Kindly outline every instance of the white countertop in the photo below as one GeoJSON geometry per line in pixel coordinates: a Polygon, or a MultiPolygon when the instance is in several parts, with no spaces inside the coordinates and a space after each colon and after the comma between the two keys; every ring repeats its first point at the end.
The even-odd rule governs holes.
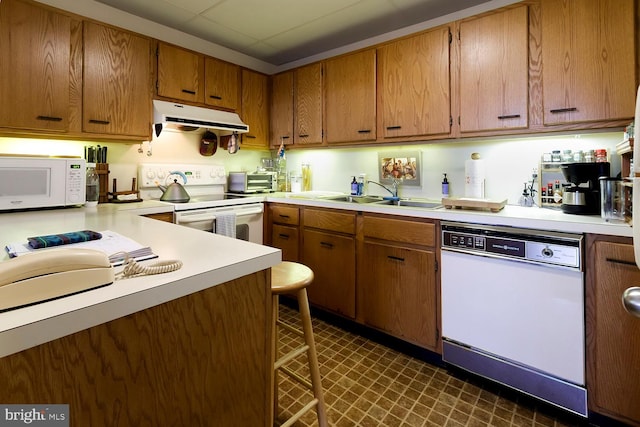
{"type": "Polygon", "coordinates": [[[454,221],[480,224],[509,226],[543,230],[579,233],[588,233],[632,237],[632,228],[624,223],[609,223],[602,219],[600,215],[582,215],[566,214],[559,210],[544,208],[507,205],[505,208],[496,213],[484,210],[448,209],[441,207],[434,209],[429,209],[401,206],[379,205],[372,203],[356,203],[331,201],[320,198],[303,198],[298,195],[287,193],[274,193],[266,197],[266,201],[301,205],[353,210],[365,212],[374,212],[393,215],[402,215],[410,217],[429,218],[445,221],[454,221]]]}
{"type": "MultiPolygon", "coordinates": [[[[276,265],[281,261],[281,250],[138,216],[140,214],[167,212],[166,205],[151,201],[126,205],[101,205],[97,208],[77,208],[1,214],[0,228],[3,244],[25,241],[27,237],[91,229],[95,231],[112,230],[151,248],[160,258],[142,262],[149,264],[159,261],[182,260],[182,269],[169,273],[118,280],[111,285],[32,306],[0,313],[0,358],[8,355],[136,312],[276,265]]],[[[0,260],[5,261],[9,258],[4,249],[0,260]]]]}

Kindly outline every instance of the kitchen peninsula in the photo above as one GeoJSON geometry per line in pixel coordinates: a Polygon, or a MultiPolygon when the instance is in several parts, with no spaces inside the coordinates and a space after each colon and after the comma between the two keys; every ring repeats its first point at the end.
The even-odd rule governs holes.
{"type": "MultiPolygon", "coordinates": [[[[181,260],[184,266],[175,272],[119,280],[108,286],[25,308],[0,313],[0,375],[4,384],[0,396],[2,404],[69,404],[71,426],[106,425],[271,425],[271,329],[270,268],[282,260],[279,250],[142,217],[109,205],[95,209],[79,208],[3,214],[0,229],[4,244],[22,241],[31,236],[89,229],[97,231],[111,230],[151,247],[161,261],[181,260]]],[[[153,206],[142,213],[154,212],[153,206]]]]}

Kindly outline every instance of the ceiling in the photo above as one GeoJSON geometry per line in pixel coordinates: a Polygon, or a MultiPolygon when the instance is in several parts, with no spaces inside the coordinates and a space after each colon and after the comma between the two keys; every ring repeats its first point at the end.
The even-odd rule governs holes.
{"type": "Polygon", "coordinates": [[[96,0],[101,3],[214,43],[277,66],[295,61],[350,44],[485,3],[491,0],[96,0]]]}

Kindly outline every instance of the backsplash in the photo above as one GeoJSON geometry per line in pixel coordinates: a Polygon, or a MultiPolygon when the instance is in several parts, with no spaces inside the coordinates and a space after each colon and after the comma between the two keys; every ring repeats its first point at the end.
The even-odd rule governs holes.
{"type": "MultiPolygon", "coordinates": [[[[378,181],[378,154],[387,153],[420,152],[420,186],[400,186],[399,196],[412,197],[441,198],[442,173],[447,173],[451,197],[464,196],[464,164],[473,152],[479,152],[486,165],[486,198],[507,199],[509,204],[516,204],[526,181],[530,181],[533,169],[538,168],[542,153],[558,149],[584,150],[602,148],[607,149],[611,163],[611,173],[615,176],[621,171],[620,158],[615,152],[615,145],[623,139],[623,131],[574,135],[523,137],[508,139],[449,141],[438,143],[348,148],[286,150],[287,170],[299,172],[302,162],[310,163],[312,174],[312,190],[320,190],[350,192],[350,183],[353,176],[365,172],[368,179],[378,181]]],[[[275,152],[248,150],[241,150],[233,155],[219,148],[213,156],[207,157],[199,155],[199,134],[165,132],[150,143],[136,144],[125,142],[106,143],[108,147],[109,179],[116,178],[120,184],[130,182],[136,174],[138,163],[209,163],[224,164],[227,171],[253,170],[260,165],[261,158],[273,156],[275,152]]],[[[83,155],[85,145],[105,144],[89,141],[73,141],[15,138],[0,138],[0,152],[16,154],[83,155]]],[[[370,184],[368,193],[383,195],[385,191],[370,184]]]]}

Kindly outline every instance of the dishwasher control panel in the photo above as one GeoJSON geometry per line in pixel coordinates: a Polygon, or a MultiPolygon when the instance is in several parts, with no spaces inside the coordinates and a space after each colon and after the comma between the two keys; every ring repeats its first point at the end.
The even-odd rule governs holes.
{"type": "Polygon", "coordinates": [[[481,255],[523,260],[529,262],[579,268],[582,264],[582,235],[515,228],[456,223],[442,223],[442,249],[481,255]]]}

